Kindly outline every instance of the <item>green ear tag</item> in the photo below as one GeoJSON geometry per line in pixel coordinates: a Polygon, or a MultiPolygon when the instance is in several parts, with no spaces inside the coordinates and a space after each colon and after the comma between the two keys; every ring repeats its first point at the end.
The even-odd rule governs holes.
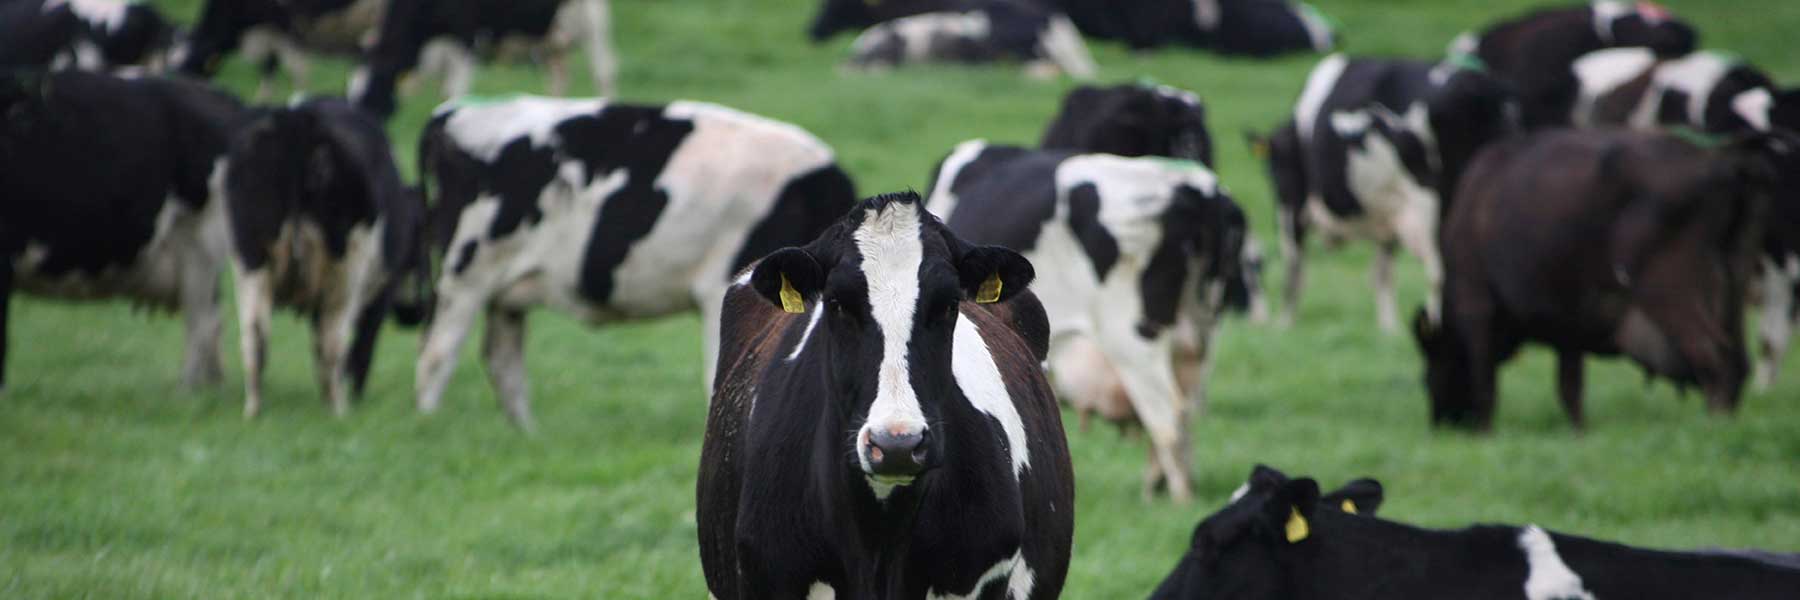
{"type": "Polygon", "coordinates": [[[1286,533],[1286,539],[1291,543],[1296,543],[1305,539],[1310,535],[1310,528],[1305,518],[1298,512],[1297,508],[1291,508],[1290,518],[1288,520],[1285,527],[1286,533]]]}
{"type": "Polygon", "coordinates": [[[1002,282],[997,271],[992,274],[982,283],[977,292],[975,301],[981,304],[994,303],[998,301],[1000,297],[1002,289],[1002,282]]]}
{"type": "Polygon", "coordinates": [[[780,273],[781,287],[779,294],[783,309],[787,313],[805,313],[805,306],[801,295],[791,284],[785,273],[780,273]]]}

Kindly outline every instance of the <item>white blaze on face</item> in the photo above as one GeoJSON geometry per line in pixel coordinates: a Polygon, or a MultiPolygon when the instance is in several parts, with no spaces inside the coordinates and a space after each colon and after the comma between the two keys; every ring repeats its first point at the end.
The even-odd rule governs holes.
{"type": "Polygon", "coordinates": [[[1553,541],[1545,531],[1534,525],[1522,529],[1517,544],[1524,551],[1528,564],[1528,576],[1524,586],[1527,600],[1595,600],[1595,596],[1584,588],[1580,576],[1570,569],[1557,552],[1553,541]]]}
{"type": "Polygon", "coordinates": [[[920,218],[916,204],[893,202],[880,211],[868,208],[863,222],[853,235],[862,259],[861,268],[866,279],[869,311],[884,341],[878,368],[876,393],[858,440],[858,454],[865,471],[873,471],[865,459],[868,433],[885,430],[891,434],[919,434],[927,427],[917,395],[910,382],[907,352],[915,317],[915,308],[920,294],[919,273],[923,258],[920,218]]]}

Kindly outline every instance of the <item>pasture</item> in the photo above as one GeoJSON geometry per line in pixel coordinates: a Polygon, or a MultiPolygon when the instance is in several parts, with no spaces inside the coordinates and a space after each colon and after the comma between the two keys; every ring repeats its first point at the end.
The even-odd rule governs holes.
{"type": "MultiPolygon", "coordinates": [[[[527,437],[506,424],[472,350],[467,350],[439,414],[417,415],[410,399],[419,332],[392,328],[384,335],[364,400],[344,419],[331,418],[315,386],[307,327],[291,313],[277,316],[261,418],[244,421],[234,311],[226,311],[226,382],[215,390],[183,391],[178,385],[180,319],[143,313],[123,302],[81,305],[24,298],[14,302],[9,386],[0,399],[0,598],[530,597],[693,598],[705,596],[695,540],[694,484],[705,411],[697,320],[693,316],[593,329],[547,311],[532,314],[527,353],[539,432],[527,437]]],[[[1065,412],[1078,480],[1075,554],[1067,589],[1070,598],[1144,597],[1182,554],[1195,521],[1215,509],[1259,461],[1333,487],[1354,476],[1375,476],[1388,487],[1384,516],[1441,528],[1480,522],[1526,523],[1638,545],[1677,548],[1725,546],[1800,552],[1800,359],[1790,355],[1782,380],[1770,392],[1747,392],[1735,418],[1708,417],[1700,400],[1619,361],[1589,361],[1586,434],[1572,431],[1556,402],[1551,354],[1532,348],[1505,368],[1496,430],[1489,436],[1430,430],[1414,342],[1378,332],[1367,274],[1370,247],[1329,251],[1315,240],[1307,295],[1297,324],[1286,331],[1233,318],[1221,329],[1208,409],[1194,424],[1197,503],[1185,506],[1139,498],[1144,443],[1098,423],[1086,432],[1065,412]]],[[[810,0],[612,0],[624,98],[637,101],[708,100],[796,123],[833,145],[863,194],[926,186],[930,168],[954,143],[969,138],[1033,144],[1071,81],[1031,81],[1012,68],[915,68],[884,75],[840,74],[850,36],[812,47],[802,32],[815,7],[810,0]]],[[[1221,175],[1265,245],[1265,289],[1280,284],[1269,185],[1240,132],[1267,129],[1288,113],[1315,56],[1235,61],[1176,48],[1136,55],[1119,44],[1089,40],[1105,82],[1147,78],[1197,91],[1207,104],[1221,175]]],[[[1525,10],[1536,0],[1317,0],[1318,7],[1340,21],[1347,51],[1436,58],[1455,33],[1525,10]]],[[[1771,0],[1672,0],[1669,8],[1701,29],[1703,46],[1738,53],[1790,87],[1800,81],[1790,28],[1800,21],[1800,3],[1771,0]]],[[[411,172],[417,133],[438,101],[433,82],[408,97],[389,126],[405,171],[411,172]]],[[[477,93],[540,92],[543,73],[527,66],[482,68],[477,93]]],[[[314,64],[312,90],[341,93],[348,62],[335,58],[314,64]]],[[[1418,263],[1407,256],[1399,269],[1405,314],[1424,297],[1418,263]]],[[[246,97],[257,86],[251,65],[232,60],[218,82],[246,97]]],[[[192,21],[200,0],[150,0],[180,21],[192,21]]],[[[578,75],[573,90],[591,92],[591,82],[578,75]]]]}

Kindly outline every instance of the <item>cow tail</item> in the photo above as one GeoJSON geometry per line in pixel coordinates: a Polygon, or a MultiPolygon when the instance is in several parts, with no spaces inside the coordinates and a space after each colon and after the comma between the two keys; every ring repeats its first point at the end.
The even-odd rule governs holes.
{"type": "Polygon", "coordinates": [[[417,186],[408,195],[407,203],[417,212],[417,229],[413,232],[411,248],[413,255],[408,264],[405,288],[393,300],[397,320],[404,325],[428,324],[431,320],[435,302],[434,285],[436,273],[433,248],[447,246],[450,231],[444,231],[460,207],[439,206],[442,202],[433,200],[433,193],[443,193],[434,180],[438,166],[444,158],[444,150],[452,142],[445,131],[448,115],[439,115],[428,123],[421,135],[416,155],[417,186]]]}

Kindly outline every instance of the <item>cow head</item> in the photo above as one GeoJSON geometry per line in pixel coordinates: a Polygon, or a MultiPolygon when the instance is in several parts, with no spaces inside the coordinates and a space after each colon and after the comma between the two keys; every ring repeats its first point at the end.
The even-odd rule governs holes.
{"type": "Polygon", "coordinates": [[[1316,482],[1310,478],[1292,479],[1269,467],[1258,465],[1224,508],[1201,521],[1193,531],[1189,550],[1151,596],[1153,600],[1224,600],[1293,597],[1297,584],[1304,582],[1309,563],[1322,555],[1314,549],[1300,550],[1301,546],[1318,546],[1329,533],[1322,530],[1320,519],[1349,519],[1343,513],[1372,516],[1383,500],[1381,485],[1371,478],[1354,481],[1338,490],[1322,496],[1316,482]]]}
{"type": "Polygon", "coordinates": [[[1441,199],[1440,212],[1447,211],[1453,194],[1464,170],[1477,151],[1487,144],[1518,132],[1522,129],[1519,98],[1509,86],[1486,72],[1465,68],[1453,68],[1426,100],[1429,125],[1439,161],[1435,187],[1441,199]]]}
{"type": "Polygon", "coordinates": [[[995,246],[969,246],[927,212],[917,194],[906,192],[869,198],[808,246],[784,248],[764,258],[751,272],[751,284],[762,297],[790,312],[806,312],[818,352],[806,360],[819,360],[829,391],[829,420],[840,424],[848,467],[865,478],[878,498],[884,498],[897,486],[907,485],[933,467],[956,459],[945,455],[945,407],[961,394],[952,375],[952,337],[965,302],[1003,302],[1024,291],[1035,275],[1029,262],[1013,251],[995,246]]]}
{"type": "Polygon", "coordinates": [[[1206,126],[1204,106],[1194,93],[1172,87],[1134,84],[1123,84],[1107,88],[1083,86],[1071,91],[1065,98],[1059,113],[1040,145],[1045,148],[1057,148],[1131,156],[1163,156],[1190,160],[1213,167],[1212,141],[1206,126]]]}
{"type": "Polygon", "coordinates": [[[1691,26],[1672,16],[1664,7],[1652,2],[1642,1],[1631,4],[1614,0],[1599,0],[1593,6],[1595,29],[1606,46],[1633,47],[1645,47],[1651,49],[1661,58],[1673,58],[1688,54],[1697,46],[1698,34],[1691,26]]]}
{"type": "Polygon", "coordinates": [[[1431,420],[1434,425],[1454,425],[1479,424],[1481,419],[1467,395],[1471,385],[1470,366],[1460,341],[1454,334],[1454,329],[1447,315],[1443,322],[1434,321],[1422,306],[1416,311],[1413,322],[1413,333],[1425,364],[1424,380],[1431,407],[1431,420]]]}

